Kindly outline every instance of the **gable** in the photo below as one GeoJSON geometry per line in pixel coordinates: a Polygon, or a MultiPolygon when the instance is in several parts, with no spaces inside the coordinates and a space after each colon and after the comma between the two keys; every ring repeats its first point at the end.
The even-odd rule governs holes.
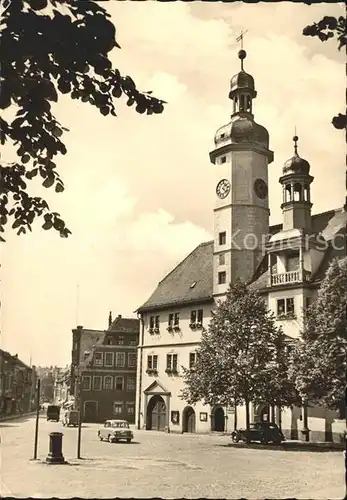
{"type": "Polygon", "coordinates": [[[144,391],[145,394],[171,394],[167,390],[159,381],[155,380],[154,382],[149,385],[144,391]]]}

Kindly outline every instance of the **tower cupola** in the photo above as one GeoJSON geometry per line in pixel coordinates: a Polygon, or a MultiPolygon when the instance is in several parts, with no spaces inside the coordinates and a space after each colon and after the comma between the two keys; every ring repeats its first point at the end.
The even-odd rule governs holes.
{"type": "Polygon", "coordinates": [[[283,174],[279,181],[282,185],[283,191],[283,198],[281,207],[283,214],[283,230],[296,229],[301,229],[309,231],[311,227],[311,209],[312,205],[311,201],[310,186],[314,178],[310,174],[310,165],[308,161],[300,157],[298,153],[298,142],[299,138],[296,134],[293,138],[294,144],[294,153],[293,157],[286,161],[283,167],[283,174]]]}
{"type": "Polygon", "coordinates": [[[283,167],[283,174],[285,175],[291,173],[295,174],[299,173],[308,175],[310,170],[310,166],[309,162],[299,156],[297,151],[298,147],[297,144],[298,140],[298,136],[293,136],[294,146],[294,156],[286,161],[283,167]]]}
{"type": "MultiPolygon", "coordinates": [[[[244,70],[244,61],[247,55],[246,51],[242,49],[238,52],[238,56],[241,62],[241,70],[231,78],[229,97],[233,103],[233,107],[230,122],[217,130],[214,141],[217,148],[225,144],[248,144],[268,150],[269,146],[269,134],[265,127],[258,124],[254,121],[253,110],[253,100],[257,95],[255,88],[254,78],[244,70]]],[[[269,152],[269,163],[273,158],[272,152],[269,152]]]]}
{"type": "Polygon", "coordinates": [[[244,71],[244,67],[243,62],[247,55],[246,51],[242,49],[239,51],[238,56],[241,61],[241,71],[232,77],[230,84],[230,88],[229,97],[233,102],[234,105],[233,108],[234,113],[252,113],[252,100],[256,97],[257,93],[255,87],[254,78],[249,74],[244,71]]]}

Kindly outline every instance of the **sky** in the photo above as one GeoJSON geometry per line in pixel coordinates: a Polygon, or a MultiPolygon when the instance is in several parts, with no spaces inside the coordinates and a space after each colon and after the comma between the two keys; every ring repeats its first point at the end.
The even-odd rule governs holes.
{"type": "MultiPolygon", "coordinates": [[[[342,206],[344,202],[345,148],[344,134],[331,126],[331,118],[345,108],[345,57],[333,40],[322,44],[317,38],[303,37],[302,28],[326,15],[344,15],[343,4],[304,5],[290,2],[247,4],[199,3],[112,2],[107,7],[117,28],[117,39],[122,49],[115,49],[111,55],[114,66],[135,80],[137,87],[167,101],[163,115],[141,116],[120,100],[117,109],[118,117],[103,117],[95,108],[62,96],[54,111],[57,117],[70,131],[63,136],[69,154],[58,159],[58,167],[67,189],[58,195],[36,185],[35,192],[46,196],[52,208],[61,214],[72,232],[68,239],[62,239],[53,231],[46,232],[36,224],[32,234],[18,236],[11,229],[5,233],[6,243],[1,246],[1,347],[36,365],[64,365],[71,362],[72,329],[79,325],[93,329],[107,329],[108,314],[136,317],[135,311],[148,297],[162,278],[200,243],[212,238],[215,188],[213,165],[208,161],[216,129],[229,122],[232,106],[228,96],[230,78],[241,69],[237,54],[240,47],[236,40],[241,30],[247,30],[244,43],[247,54],[245,70],[253,75],[258,95],[254,103],[255,120],[270,132],[270,147],[276,156],[269,168],[269,193],[272,225],[281,222],[281,188],[278,182],[283,164],[293,153],[294,126],[299,136],[299,154],[310,162],[314,181],[312,187],[313,214],[342,206]]],[[[7,146],[2,152],[2,160],[14,161],[13,150],[7,146]]]]}

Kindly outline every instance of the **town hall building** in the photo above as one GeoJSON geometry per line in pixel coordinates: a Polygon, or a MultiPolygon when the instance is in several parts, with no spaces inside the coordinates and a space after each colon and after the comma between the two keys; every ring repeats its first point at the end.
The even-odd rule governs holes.
{"type": "MultiPolygon", "coordinates": [[[[311,216],[311,187],[313,180],[309,162],[298,155],[298,136],[294,137],[293,156],[284,164],[279,182],[282,192],[282,224],[269,227],[268,166],[275,158],[270,148],[268,130],[254,121],[253,102],[257,95],[253,77],[244,71],[245,50],[240,50],[241,70],[231,80],[229,96],[233,105],[230,123],[217,130],[214,140],[215,147],[209,154],[215,173],[214,239],[200,244],[160,282],[150,297],[137,311],[141,321],[138,357],[136,407],[136,421],[138,428],[171,432],[232,432],[237,421],[237,427],[245,426],[245,411],[244,407],[230,408],[218,405],[212,407],[199,403],[190,407],[180,396],[184,387],[183,368],[193,367],[203,328],[207,328],[218,300],[223,299],[230,284],[239,278],[262,295],[289,339],[297,339],[302,328],[305,309],[313,299],[332,259],[346,257],[346,212],[339,208],[311,216]]],[[[305,419],[300,408],[279,410],[261,405],[251,407],[251,421],[274,418],[288,438],[302,439],[303,420],[310,430],[310,440],[339,440],[345,426],[340,413],[318,408],[309,408],[305,419]]]]}

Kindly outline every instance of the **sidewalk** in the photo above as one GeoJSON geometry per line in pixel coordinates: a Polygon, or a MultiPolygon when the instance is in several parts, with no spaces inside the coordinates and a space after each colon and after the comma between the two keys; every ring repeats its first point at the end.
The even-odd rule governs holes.
{"type": "Polygon", "coordinates": [[[26,418],[31,416],[36,415],[36,411],[34,411],[32,412],[20,414],[10,415],[4,417],[0,417],[0,422],[3,422],[16,419],[26,418]]]}
{"type": "Polygon", "coordinates": [[[269,444],[265,445],[258,443],[253,442],[249,444],[243,443],[245,442],[234,443],[230,441],[228,444],[229,447],[250,448],[258,449],[262,448],[264,449],[279,450],[302,451],[342,451],[346,448],[344,443],[330,442],[307,442],[295,440],[290,440],[284,441],[281,445],[269,444]]]}

